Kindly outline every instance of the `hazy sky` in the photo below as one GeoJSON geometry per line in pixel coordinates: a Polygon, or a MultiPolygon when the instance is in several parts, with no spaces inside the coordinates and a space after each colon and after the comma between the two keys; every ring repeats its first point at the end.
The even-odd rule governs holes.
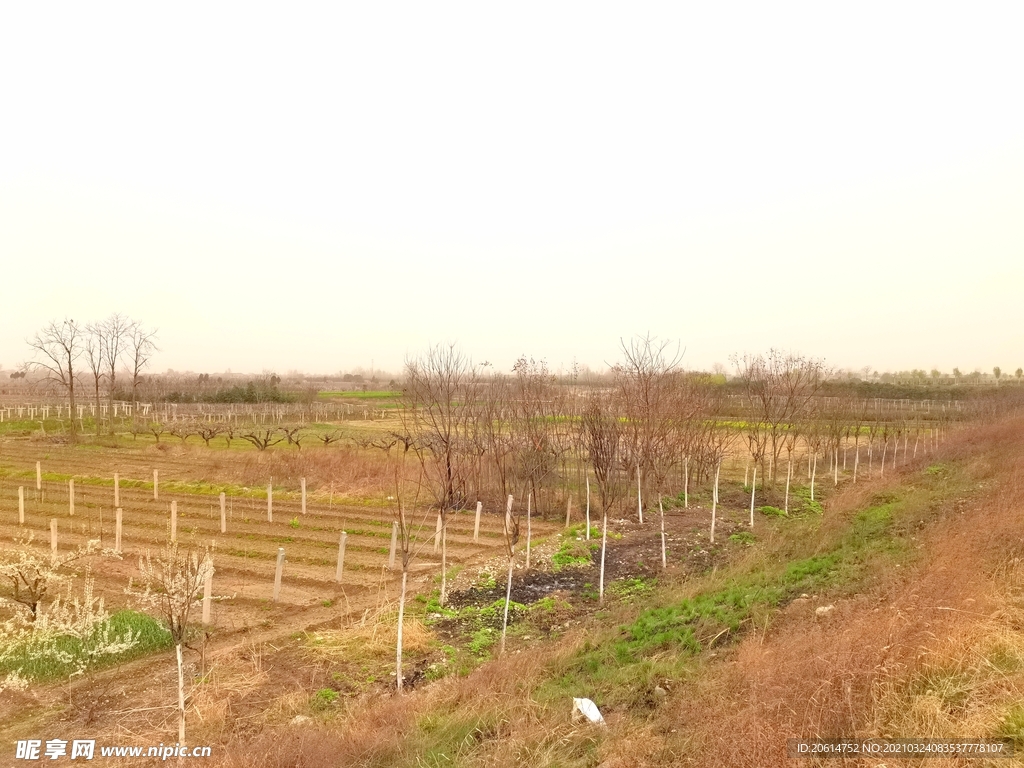
{"type": "Polygon", "coordinates": [[[681,340],[691,368],[727,362],[730,354],[780,347],[818,356],[839,367],[974,369],[1024,365],[1024,5],[1017,3],[322,3],[5,3],[0,12],[0,360],[7,369],[27,358],[26,338],[51,319],[91,320],[119,310],[160,329],[155,369],[331,372],[358,366],[398,369],[406,356],[448,339],[503,369],[523,352],[554,365],[614,361],[620,337],[643,333],[681,340]]]}

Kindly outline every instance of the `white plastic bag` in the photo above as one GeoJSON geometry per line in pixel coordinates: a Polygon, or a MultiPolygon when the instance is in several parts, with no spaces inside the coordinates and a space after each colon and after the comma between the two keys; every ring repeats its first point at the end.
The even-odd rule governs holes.
{"type": "Polygon", "coordinates": [[[604,725],[605,721],[597,706],[588,698],[574,698],[573,713],[580,712],[589,720],[594,723],[604,725]]]}

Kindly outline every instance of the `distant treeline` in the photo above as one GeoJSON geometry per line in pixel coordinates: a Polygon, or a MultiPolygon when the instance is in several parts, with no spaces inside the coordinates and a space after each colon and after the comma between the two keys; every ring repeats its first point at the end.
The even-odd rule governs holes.
{"type": "Polygon", "coordinates": [[[275,383],[270,383],[249,381],[246,385],[220,388],[213,391],[204,391],[187,393],[179,390],[168,393],[163,399],[168,403],[284,403],[296,402],[298,398],[295,394],[280,391],[275,383]]]}

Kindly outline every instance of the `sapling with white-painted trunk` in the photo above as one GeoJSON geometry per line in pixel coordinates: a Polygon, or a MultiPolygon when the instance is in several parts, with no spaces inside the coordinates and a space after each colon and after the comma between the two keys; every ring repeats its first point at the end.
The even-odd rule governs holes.
{"type": "Polygon", "coordinates": [[[608,517],[606,509],[602,509],[602,529],[601,552],[600,566],[599,585],[599,602],[603,604],[606,560],[607,542],[607,525],[608,517]]]}
{"type": "Polygon", "coordinates": [[[638,464],[636,470],[637,482],[638,504],[638,519],[640,524],[643,525],[643,510],[642,501],[641,478],[640,466],[638,464]]]}
{"type": "Polygon", "coordinates": [[[73,478],[69,480],[69,516],[74,516],[75,508],[75,495],[74,480],[73,478]]]}
{"type": "Polygon", "coordinates": [[[814,495],[816,475],[816,467],[817,453],[815,452],[811,463],[812,467],[811,471],[810,490],[810,500],[814,502],[814,495]]]}
{"type": "MultiPolygon", "coordinates": [[[[50,522],[51,550],[51,555],[56,558],[57,552],[57,522],[56,518],[52,518],[50,522]]],[[[118,546],[116,551],[120,551],[118,546]]]]}
{"type": "Polygon", "coordinates": [[[170,521],[170,542],[176,542],[177,524],[177,504],[176,500],[172,500],[171,504],[170,521]]]}
{"type": "Polygon", "coordinates": [[[444,607],[447,603],[447,519],[448,515],[439,513],[438,522],[440,526],[439,533],[441,544],[442,573],[441,586],[439,600],[439,604],[444,607]]]}
{"type": "Polygon", "coordinates": [[[19,525],[24,525],[25,523],[24,487],[19,485],[18,492],[18,503],[19,521],[19,525]]]}
{"type": "Polygon", "coordinates": [[[659,508],[661,532],[661,552],[663,569],[667,569],[667,555],[664,512],[662,496],[659,493],[659,508]]]}
{"type": "Polygon", "coordinates": [[[684,461],[684,508],[688,508],[688,480],[689,476],[688,471],[688,455],[684,461]]]}
{"type": "Polygon", "coordinates": [[[272,522],[273,506],[273,499],[272,482],[267,487],[267,518],[268,522],[272,522]]]}
{"type": "Polygon", "coordinates": [[[528,492],[527,517],[526,553],[525,562],[525,567],[528,572],[531,566],[531,549],[532,527],[532,492],[528,492]]]}
{"type": "Polygon", "coordinates": [[[404,685],[404,679],[402,665],[403,659],[404,611],[407,595],[408,570],[411,555],[410,546],[411,537],[402,501],[399,497],[398,516],[394,527],[398,532],[401,553],[402,573],[396,636],[396,688],[398,692],[402,692],[404,685]]]}
{"type": "Polygon", "coordinates": [[[569,529],[571,518],[572,498],[571,494],[567,494],[566,515],[565,528],[569,529]]]}
{"type": "Polygon", "coordinates": [[[586,518],[585,523],[586,525],[585,540],[590,541],[590,536],[591,519],[590,512],[590,501],[591,497],[590,490],[589,473],[586,478],[586,518]]]}
{"type": "Polygon", "coordinates": [[[751,494],[749,516],[751,530],[754,526],[754,514],[757,473],[756,463],[753,470],[753,478],[751,488],[751,494]]]}
{"type": "Polygon", "coordinates": [[[306,477],[300,478],[301,498],[301,512],[304,516],[307,512],[306,495],[306,477]]]}
{"type": "Polygon", "coordinates": [[[712,500],[712,510],[710,536],[710,543],[714,545],[717,507],[718,499],[719,476],[721,463],[719,462],[716,466],[712,500]]]}
{"type": "Polygon", "coordinates": [[[159,494],[158,487],[159,489],[159,483],[158,470],[154,468],[153,473],[153,500],[157,502],[159,494]]]}
{"type": "Polygon", "coordinates": [[[170,632],[172,642],[175,646],[178,676],[178,741],[185,744],[185,708],[182,646],[187,642],[193,607],[201,602],[208,571],[213,569],[208,549],[180,545],[176,542],[170,542],[155,556],[149,551],[139,559],[139,577],[130,579],[127,594],[145,607],[155,609],[165,622],[170,632]]]}
{"type": "Polygon", "coordinates": [[[880,466],[880,478],[884,476],[884,471],[886,459],[887,445],[887,438],[883,443],[883,449],[881,457],[880,466]]]}
{"type": "Polygon", "coordinates": [[[114,475],[114,506],[115,508],[120,506],[119,483],[119,473],[115,472],[114,475]]]}
{"type": "Polygon", "coordinates": [[[222,534],[226,532],[227,519],[226,514],[226,495],[224,491],[219,494],[220,518],[220,529],[222,534]]]}
{"type": "Polygon", "coordinates": [[[787,474],[785,490],[785,498],[784,511],[787,516],[788,514],[788,503],[790,488],[792,473],[792,459],[790,454],[787,466],[787,474]]]}
{"type": "Polygon", "coordinates": [[[480,525],[482,509],[482,502],[477,500],[474,527],[474,533],[473,540],[476,544],[479,540],[480,525]]]}
{"type": "Polygon", "coordinates": [[[513,518],[512,513],[514,498],[510,494],[507,499],[507,504],[505,516],[504,531],[506,554],[508,558],[508,570],[505,603],[503,613],[503,621],[500,645],[500,653],[503,654],[505,650],[509,608],[511,600],[511,594],[515,549],[519,536],[519,526],[518,517],[513,518]]]}

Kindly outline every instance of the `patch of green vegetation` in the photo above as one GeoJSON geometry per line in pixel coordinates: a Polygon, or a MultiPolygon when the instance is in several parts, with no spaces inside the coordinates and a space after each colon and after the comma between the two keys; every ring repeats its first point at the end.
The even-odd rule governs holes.
{"type": "Polygon", "coordinates": [[[1024,749],[1024,704],[1017,703],[1011,706],[1002,719],[996,734],[1000,737],[1011,739],[1016,750],[1024,749]]]}
{"type": "Polygon", "coordinates": [[[484,570],[480,572],[476,580],[475,585],[476,588],[484,591],[488,591],[496,588],[497,584],[495,575],[489,571],[484,570]]]}
{"type": "Polygon", "coordinates": [[[484,626],[474,631],[468,644],[468,648],[474,655],[479,657],[486,656],[493,645],[500,635],[499,631],[492,627],[488,626],[484,626]]]}
{"type": "Polygon", "coordinates": [[[754,534],[748,531],[742,531],[737,533],[736,533],[729,536],[729,540],[741,544],[752,545],[756,540],[754,534]]]}
{"type": "Polygon", "coordinates": [[[820,499],[811,500],[811,491],[810,486],[794,486],[791,490],[791,495],[795,496],[800,510],[793,510],[796,511],[809,512],[817,514],[822,514],[824,509],[820,499]]]}
{"type": "Polygon", "coordinates": [[[574,537],[565,536],[559,549],[552,557],[553,570],[557,572],[567,567],[574,566],[586,566],[592,564],[592,553],[601,547],[598,541],[587,541],[574,537]]]}
{"type": "Polygon", "coordinates": [[[931,475],[933,476],[945,474],[948,470],[947,465],[940,463],[939,464],[931,465],[927,467],[924,471],[927,475],[931,475]]]}
{"type": "MultiPolygon", "coordinates": [[[[0,654],[0,676],[16,671],[23,677],[32,680],[47,681],[69,676],[79,665],[86,651],[87,644],[74,637],[62,637],[55,642],[55,651],[66,657],[58,658],[50,654],[38,655],[33,645],[25,644],[11,650],[10,654],[0,654]]],[[[171,648],[171,634],[160,622],[147,614],[131,610],[121,610],[111,615],[106,622],[113,637],[121,637],[129,629],[138,639],[137,644],[121,654],[99,657],[91,667],[92,670],[108,667],[171,648]]],[[[97,633],[105,631],[104,624],[95,629],[97,633]]]]}
{"type": "Polygon", "coordinates": [[[610,583],[607,589],[608,593],[618,598],[624,602],[632,602],[640,598],[644,598],[649,596],[653,593],[656,583],[654,579],[649,580],[639,577],[620,580],[610,583]]]}
{"type": "Polygon", "coordinates": [[[757,508],[757,510],[763,514],[770,516],[788,517],[788,513],[783,509],[769,505],[765,505],[757,508]]]}
{"type": "Polygon", "coordinates": [[[288,524],[291,528],[296,529],[300,528],[301,525],[297,516],[291,519],[288,524]]]}
{"type": "Polygon", "coordinates": [[[310,708],[317,712],[323,712],[332,708],[337,702],[339,695],[336,690],[329,688],[320,688],[310,699],[310,708]]]}
{"type": "Polygon", "coordinates": [[[938,701],[945,712],[952,713],[962,712],[972,693],[973,689],[971,675],[966,671],[959,668],[932,668],[919,675],[913,680],[910,691],[913,696],[925,696],[938,701]]]}
{"type": "Polygon", "coordinates": [[[483,743],[500,737],[503,732],[502,719],[496,716],[467,715],[459,712],[435,711],[417,720],[417,728],[412,737],[415,747],[412,751],[416,756],[415,765],[427,768],[441,768],[466,764],[465,760],[475,748],[483,743]]]}

